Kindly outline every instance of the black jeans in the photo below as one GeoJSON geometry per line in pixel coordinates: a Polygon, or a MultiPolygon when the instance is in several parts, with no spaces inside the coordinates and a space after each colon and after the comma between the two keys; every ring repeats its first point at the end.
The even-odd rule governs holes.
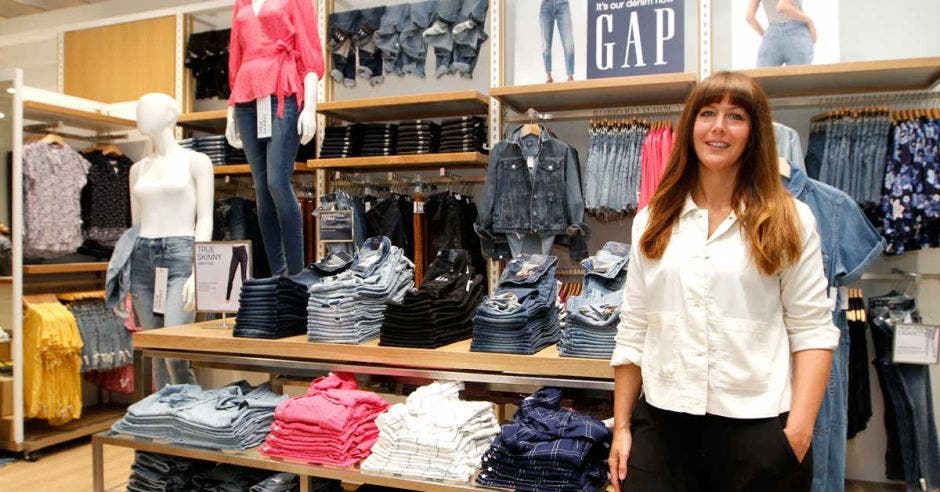
{"type": "Polygon", "coordinates": [[[627,477],[620,489],[626,492],[647,491],[697,492],[702,491],[779,491],[783,492],[810,491],[812,483],[812,449],[808,450],[802,462],[798,461],[783,431],[787,416],[786,412],[778,417],[751,419],[736,419],[711,415],[693,415],[658,409],[641,398],[634,412],[631,427],[633,442],[628,464],[627,477]]]}
{"type": "Polygon", "coordinates": [[[227,285],[226,297],[226,301],[230,300],[236,272],[240,266],[240,274],[243,285],[247,277],[248,259],[247,248],[244,246],[237,246],[232,249],[232,257],[230,263],[230,267],[227,285]]]}

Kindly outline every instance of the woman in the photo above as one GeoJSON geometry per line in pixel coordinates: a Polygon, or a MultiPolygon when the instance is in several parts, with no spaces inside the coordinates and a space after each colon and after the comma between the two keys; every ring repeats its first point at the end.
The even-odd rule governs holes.
{"type": "Polygon", "coordinates": [[[817,32],[813,20],[802,11],[802,0],[750,0],[747,12],[747,22],[762,38],[757,57],[756,67],[766,67],[811,64],[813,60],[814,46],[817,39],[817,32]],[[758,3],[762,3],[768,22],[766,32],[756,18],[758,3]]]}
{"type": "Polygon", "coordinates": [[[765,93],[751,78],[722,71],[697,84],[685,106],[668,168],[650,204],[635,217],[632,231],[634,242],[612,363],[615,367],[615,428],[609,463],[615,490],[809,490],[812,468],[808,453],[816,415],[825,390],[831,359],[840,334],[832,324],[818,234],[810,208],[792,199],[780,182],[771,115],[765,93]],[[642,384],[645,397],[636,401],[642,384]]]}

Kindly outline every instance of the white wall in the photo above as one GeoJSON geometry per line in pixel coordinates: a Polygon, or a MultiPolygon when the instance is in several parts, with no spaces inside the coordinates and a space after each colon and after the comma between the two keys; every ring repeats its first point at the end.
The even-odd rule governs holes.
{"type": "Polygon", "coordinates": [[[0,46],[0,68],[23,68],[23,83],[28,86],[53,91],[57,90],[57,81],[58,45],[56,37],[48,39],[13,45],[0,46]]]}

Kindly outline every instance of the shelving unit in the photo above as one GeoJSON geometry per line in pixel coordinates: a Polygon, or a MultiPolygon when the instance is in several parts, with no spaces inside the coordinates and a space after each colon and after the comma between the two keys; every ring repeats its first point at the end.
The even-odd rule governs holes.
{"type": "Polygon", "coordinates": [[[130,130],[136,127],[136,121],[112,116],[103,113],[80,110],[37,101],[23,101],[23,117],[27,120],[47,122],[61,122],[64,126],[77,127],[102,133],[130,130]]]}
{"type": "Polygon", "coordinates": [[[475,90],[400,96],[370,98],[340,101],[331,101],[319,103],[317,109],[319,113],[329,117],[350,122],[386,121],[441,117],[453,117],[467,115],[483,115],[487,112],[489,101],[487,97],[475,90]]]}
{"type": "Polygon", "coordinates": [[[108,262],[90,262],[88,263],[71,263],[23,265],[23,271],[24,275],[42,275],[93,272],[103,272],[107,271],[108,262]]]}
{"type": "Polygon", "coordinates": [[[181,114],[177,121],[177,125],[187,129],[197,130],[220,134],[224,132],[226,126],[227,110],[224,109],[220,110],[216,110],[186,113],[181,114]]]}
{"type": "Polygon", "coordinates": [[[524,112],[530,107],[542,112],[602,108],[620,107],[633,105],[668,104],[683,102],[697,81],[696,73],[678,73],[674,74],[622,77],[514,86],[495,87],[490,90],[491,96],[518,112],[524,112]]]}
{"type": "Polygon", "coordinates": [[[260,454],[256,448],[243,451],[217,450],[157,442],[149,439],[109,432],[103,432],[92,437],[92,452],[94,465],[93,476],[93,492],[103,492],[104,475],[103,462],[103,446],[107,445],[123,447],[148,452],[166,454],[193,459],[199,459],[228,464],[296,474],[301,478],[301,492],[309,489],[308,478],[313,477],[340,480],[344,482],[368,484],[419,491],[431,491],[492,490],[464,484],[425,481],[418,479],[363,473],[357,467],[341,468],[307,464],[291,460],[273,459],[260,454]]]}
{"type": "Polygon", "coordinates": [[[28,458],[37,450],[107,430],[124,415],[126,407],[118,405],[96,405],[83,408],[82,417],[60,426],[50,426],[41,421],[30,421],[25,424],[25,438],[23,442],[10,447],[8,443],[0,443],[0,447],[15,452],[25,452],[28,458]]]}
{"type": "Polygon", "coordinates": [[[464,153],[445,153],[372,157],[360,157],[317,159],[308,161],[307,166],[315,170],[321,169],[325,170],[332,169],[365,169],[381,171],[425,169],[439,167],[458,168],[485,168],[488,163],[488,156],[478,152],[468,152],[464,153]]]}
{"type": "Polygon", "coordinates": [[[879,92],[930,89],[940,81],[940,57],[862,62],[851,62],[822,65],[804,65],[764,68],[742,71],[758,81],[770,97],[810,96],[819,96],[868,92],[879,92]]]}
{"type": "MultiPolygon", "coordinates": [[[[250,168],[248,164],[231,164],[227,165],[219,165],[213,167],[213,171],[216,176],[251,176],[250,168]]],[[[311,172],[306,163],[297,162],[294,166],[294,172],[308,173],[311,172]]]]}

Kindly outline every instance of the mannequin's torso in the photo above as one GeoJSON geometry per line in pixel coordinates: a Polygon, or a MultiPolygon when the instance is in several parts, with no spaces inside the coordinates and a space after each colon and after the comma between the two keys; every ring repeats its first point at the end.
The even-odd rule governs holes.
{"type": "Polygon", "coordinates": [[[131,168],[130,178],[132,185],[131,192],[137,206],[136,217],[141,227],[140,237],[152,238],[194,235],[196,218],[196,187],[193,168],[199,166],[202,156],[190,150],[179,148],[164,156],[152,155],[146,157],[131,168]]]}

